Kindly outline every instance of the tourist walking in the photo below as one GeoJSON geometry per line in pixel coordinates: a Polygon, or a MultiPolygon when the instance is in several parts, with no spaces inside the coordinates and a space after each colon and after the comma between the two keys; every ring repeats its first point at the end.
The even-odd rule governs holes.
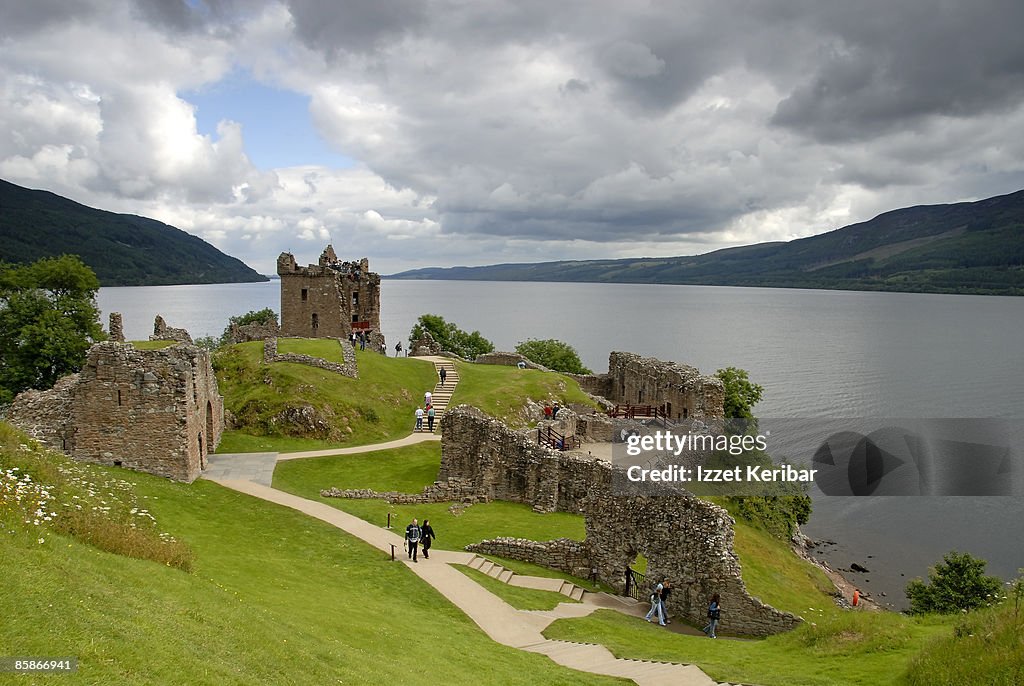
{"type": "Polygon", "coordinates": [[[666,624],[670,623],[667,606],[667,601],[672,589],[671,583],[668,578],[664,578],[661,585],[663,586],[660,600],[661,604],[662,615],[666,624]]]}
{"type": "Polygon", "coordinates": [[[446,368],[442,367],[441,367],[439,371],[440,380],[442,386],[445,385],[446,381],[447,373],[446,368]]]}
{"type": "Polygon", "coordinates": [[[557,419],[557,415],[560,409],[561,409],[559,404],[560,403],[556,402],[553,404],[552,411],[552,419],[557,419]]]}
{"type": "Polygon", "coordinates": [[[543,410],[545,420],[551,420],[553,415],[553,408],[550,404],[546,404],[543,410]]]}
{"type": "Polygon", "coordinates": [[[708,607],[707,616],[710,622],[701,630],[711,638],[717,638],[716,633],[717,626],[720,618],[720,595],[716,592],[712,597],[708,607]]]}
{"type": "Polygon", "coordinates": [[[400,341],[395,345],[396,357],[397,357],[401,356],[402,350],[402,344],[400,341]]]}
{"type": "Polygon", "coordinates": [[[415,517],[411,523],[407,525],[405,537],[407,544],[408,557],[418,563],[417,555],[418,547],[422,533],[415,517]]]}
{"type": "Polygon", "coordinates": [[[425,559],[429,559],[429,550],[432,544],[432,540],[436,537],[428,519],[425,519],[421,528],[421,532],[422,548],[425,559]]]}
{"type": "Polygon", "coordinates": [[[432,395],[430,391],[426,391],[424,395],[424,406],[428,406],[432,405],[432,395]]]}
{"type": "Polygon", "coordinates": [[[428,431],[432,433],[434,430],[435,415],[435,411],[432,405],[428,407],[427,411],[428,431]]]}
{"type": "Polygon", "coordinates": [[[424,412],[423,408],[417,407],[415,414],[416,421],[415,424],[415,431],[422,431],[424,412]]]}
{"type": "Polygon", "coordinates": [[[665,622],[663,608],[661,600],[664,587],[662,583],[659,582],[652,592],[650,597],[651,607],[645,617],[646,622],[650,622],[654,614],[657,614],[660,626],[666,626],[665,622]]]}
{"type": "Polygon", "coordinates": [[[360,330],[359,337],[360,350],[365,351],[366,344],[367,338],[365,332],[361,331],[360,330]]]}

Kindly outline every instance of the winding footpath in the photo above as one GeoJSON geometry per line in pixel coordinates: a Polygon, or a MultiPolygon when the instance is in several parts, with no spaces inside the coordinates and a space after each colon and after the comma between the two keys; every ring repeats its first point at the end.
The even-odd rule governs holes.
{"type": "MultiPolygon", "coordinates": [[[[394,549],[395,558],[457,606],[493,640],[507,646],[545,655],[558,664],[586,672],[630,679],[641,686],[717,686],[715,682],[694,665],[615,658],[604,646],[549,640],[541,632],[556,619],[586,616],[598,609],[606,608],[642,617],[645,607],[631,600],[603,593],[590,593],[564,580],[518,575],[472,553],[431,548],[431,557],[416,563],[406,559],[403,537],[329,505],[273,489],[270,482],[276,461],[384,450],[441,438],[438,434],[414,433],[400,440],[352,448],[282,454],[264,453],[211,455],[203,477],[237,491],[299,511],[332,525],[390,555],[394,549]],[[509,585],[560,592],[579,602],[561,603],[552,611],[519,611],[451,565],[469,565],[509,585]]],[[[437,364],[451,362],[445,358],[421,358],[437,364]]],[[[449,371],[448,396],[455,385],[449,371]]]]}

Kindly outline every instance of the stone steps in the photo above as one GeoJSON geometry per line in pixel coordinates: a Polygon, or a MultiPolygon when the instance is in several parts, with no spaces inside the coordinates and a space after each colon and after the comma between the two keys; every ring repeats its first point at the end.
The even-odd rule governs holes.
{"type": "Polygon", "coordinates": [[[483,572],[489,576],[509,585],[536,590],[541,590],[559,593],[575,601],[582,602],[583,598],[587,591],[583,588],[573,583],[563,579],[519,575],[501,565],[476,554],[468,564],[470,568],[483,572]]]}
{"type": "MultiPolygon", "coordinates": [[[[453,362],[447,362],[432,361],[438,376],[438,382],[431,391],[431,403],[435,411],[434,433],[438,433],[441,419],[450,401],[460,377],[453,362]],[[446,370],[446,383],[442,386],[439,379],[439,372],[442,367],[446,370]]],[[[424,416],[422,432],[429,433],[427,420],[424,416]]]]}

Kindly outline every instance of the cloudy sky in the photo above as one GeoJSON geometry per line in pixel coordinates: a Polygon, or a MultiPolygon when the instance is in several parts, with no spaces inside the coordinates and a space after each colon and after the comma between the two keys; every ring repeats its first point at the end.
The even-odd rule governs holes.
{"type": "Polygon", "coordinates": [[[420,266],[703,253],[720,247],[816,234],[902,206],[976,199],[1024,189],[1024,4],[1018,0],[789,0],[767,3],[727,0],[677,2],[432,0],[0,0],[0,178],[67,196],[97,208],[148,215],[187,230],[268,274],[283,249],[310,263],[330,240],[343,258],[367,256],[382,274],[420,266]]]}

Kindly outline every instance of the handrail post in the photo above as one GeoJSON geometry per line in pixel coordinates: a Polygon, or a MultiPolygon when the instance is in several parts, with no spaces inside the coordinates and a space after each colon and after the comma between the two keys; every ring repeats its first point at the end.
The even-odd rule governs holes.
{"type": "Polygon", "coordinates": [[[391,519],[392,513],[388,511],[387,516],[387,524],[386,528],[391,530],[391,519]]]}
{"type": "Polygon", "coordinates": [[[395,561],[395,545],[391,543],[391,561],[395,561]]]}

